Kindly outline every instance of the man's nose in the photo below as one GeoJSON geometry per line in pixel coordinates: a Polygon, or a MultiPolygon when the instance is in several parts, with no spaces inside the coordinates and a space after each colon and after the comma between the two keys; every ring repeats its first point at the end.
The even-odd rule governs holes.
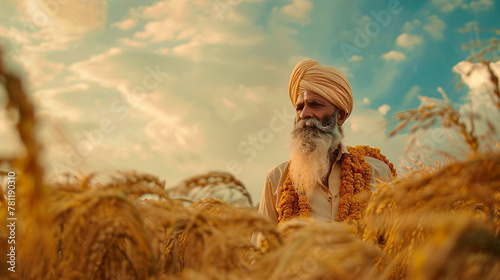
{"type": "Polygon", "coordinates": [[[310,107],[305,105],[303,108],[302,113],[301,111],[300,118],[302,119],[311,118],[315,116],[312,113],[312,109],[311,111],[310,107]]]}

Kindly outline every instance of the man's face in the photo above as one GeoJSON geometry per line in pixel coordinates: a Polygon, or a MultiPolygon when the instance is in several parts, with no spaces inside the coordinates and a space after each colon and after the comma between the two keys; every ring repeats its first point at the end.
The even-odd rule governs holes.
{"type": "Polygon", "coordinates": [[[324,121],[325,117],[331,116],[335,114],[337,109],[334,105],[320,95],[315,93],[311,91],[308,91],[298,96],[296,103],[296,118],[295,123],[303,119],[311,118],[315,118],[322,122],[324,121]]]}
{"type": "Polygon", "coordinates": [[[307,195],[310,202],[312,194],[317,183],[325,179],[331,167],[331,160],[335,150],[338,148],[343,137],[341,126],[338,125],[337,108],[321,96],[311,92],[301,94],[297,101],[297,113],[291,141],[288,146],[291,152],[290,163],[290,177],[300,195],[307,195]]]}

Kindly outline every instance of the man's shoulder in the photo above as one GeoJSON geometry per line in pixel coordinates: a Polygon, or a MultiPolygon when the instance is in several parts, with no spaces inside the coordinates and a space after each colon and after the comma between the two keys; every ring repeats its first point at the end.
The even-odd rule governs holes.
{"type": "Polygon", "coordinates": [[[349,153],[354,152],[358,153],[364,156],[364,160],[368,163],[373,171],[373,169],[382,171],[384,172],[378,172],[384,176],[387,172],[391,174],[391,178],[392,176],[393,170],[395,175],[395,170],[392,163],[381,153],[380,149],[371,147],[366,145],[357,145],[353,147],[347,147],[349,153]]]}
{"type": "Polygon", "coordinates": [[[268,179],[272,181],[279,181],[280,178],[287,172],[289,161],[285,161],[285,162],[279,164],[270,169],[267,174],[268,179]]]}
{"type": "Polygon", "coordinates": [[[372,176],[376,179],[378,179],[382,181],[387,182],[391,181],[393,178],[391,171],[391,169],[387,163],[383,161],[373,157],[364,155],[366,156],[364,156],[366,162],[370,165],[372,176]]]}
{"type": "Polygon", "coordinates": [[[374,157],[365,155],[364,157],[366,162],[372,166],[386,166],[388,168],[390,167],[385,162],[374,157]]]}

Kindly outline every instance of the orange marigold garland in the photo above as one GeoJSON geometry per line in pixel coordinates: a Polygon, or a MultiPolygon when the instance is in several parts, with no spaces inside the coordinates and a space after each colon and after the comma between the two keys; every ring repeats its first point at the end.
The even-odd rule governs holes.
{"type": "Polygon", "coordinates": [[[336,219],[337,221],[352,220],[360,220],[367,206],[367,202],[359,199],[355,196],[365,191],[371,194],[370,189],[371,172],[370,165],[366,162],[364,158],[367,148],[372,149],[366,146],[356,146],[355,148],[347,147],[349,152],[344,154],[342,158],[341,181],[340,190],[344,189],[347,191],[339,193],[339,210],[336,219]]]}
{"type": "Polygon", "coordinates": [[[281,195],[280,200],[278,205],[279,223],[283,222],[292,218],[301,217],[306,218],[310,216],[310,206],[305,196],[299,196],[295,190],[291,181],[290,177],[288,176],[284,183],[280,188],[281,195]]]}
{"type": "Polygon", "coordinates": [[[352,167],[353,164],[350,155],[346,153],[342,155],[341,172],[341,182],[339,190],[339,205],[338,214],[336,220],[344,220],[349,214],[351,201],[349,199],[352,195],[354,191],[354,171],[352,167]]]}
{"type": "MultiPolygon", "coordinates": [[[[361,220],[367,205],[367,201],[360,200],[355,196],[363,192],[368,192],[371,194],[370,188],[371,174],[370,165],[365,161],[364,157],[369,156],[385,162],[391,170],[393,177],[397,175],[395,170],[393,164],[388,161],[386,157],[381,154],[379,149],[366,146],[356,146],[354,147],[347,147],[349,152],[342,155],[341,164],[341,180],[339,192],[339,203],[338,214],[336,218],[337,221],[352,220],[361,220]]],[[[283,184],[280,188],[281,196],[278,204],[279,224],[287,220],[298,217],[310,217],[311,208],[308,202],[307,197],[298,195],[293,185],[289,176],[288,176],[283,184]]]]}

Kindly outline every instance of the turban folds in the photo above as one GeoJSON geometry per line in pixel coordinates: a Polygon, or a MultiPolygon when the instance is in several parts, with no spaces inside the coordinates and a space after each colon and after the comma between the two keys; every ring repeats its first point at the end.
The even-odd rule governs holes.
{"type": "Polygon", "coordinates": [[[311,91],[321,96],[341,110],[338,121],[338,125],[342,125],[352,111],[353,107],[353,99],[351,87],[346,77],[335,68],[330,66],[322,66],[319,62],[309,59],[300,62],[297,64],[292,73],[289,84],[289,93],[291,101],[294,107],[296,107],[296,102],[299,95],[306,91],[311,91]]]}

